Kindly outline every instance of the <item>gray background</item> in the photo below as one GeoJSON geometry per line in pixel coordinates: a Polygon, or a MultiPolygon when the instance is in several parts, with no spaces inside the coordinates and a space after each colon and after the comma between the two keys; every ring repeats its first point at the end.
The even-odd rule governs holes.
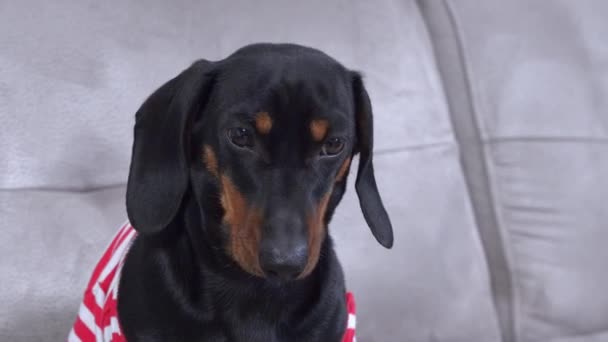
{"type": "Polygon", "coordinates": [[[608,342],[608,211],[606,207],[608,190],[608,3],[602,0],[558,1],[366,1],[146,1],[0,1],[0,306],[0,341],[65,341],[91,270],[111,236],[125,218],[124,195],[135,111],[150,92],[198,58],[220,59],[244,44],[261,41],[292,42],[318,47],[348,66],[364,73],[376,114],[376,167],[379,186],[395,229],[395,248],[387,252],[374,242],[361,216],[353,189],[349,190],[330,227],[347,276],[347,284],[358,299],[358,341],[431,341],[608,342]]]}

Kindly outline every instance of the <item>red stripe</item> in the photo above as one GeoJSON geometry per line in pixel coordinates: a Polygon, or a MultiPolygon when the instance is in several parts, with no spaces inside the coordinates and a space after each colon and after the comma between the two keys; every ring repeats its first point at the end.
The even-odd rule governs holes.
{"type": "Polygon", "coordinates": [[[121,242],[127,234],[125,233],[121,240],[119,240],[122,231],[131,227],[129,224],[125,224],[114,237],[108,248],[106,249],[99,262],[96,266],[94,270],[87,288],[92,288],[94,284],[98,279],[100,274],[107,264],[111,258],[113,254],[120,241],[121,242]]]}
{"type": "Polygon", "coordinates": [[[353,314],[357,313],[356,312],[356,306],[354,298],[354,296],[351,292],[347,292],[346,297],[347,309],[348,313],[353,314]]]}
{"type": "Polygon", "coordinates": [[[117,334],[113,334],[112,337],[112,342],[127,342],[123,335],[117,334]]]}
{"type": "Polygon", "coordinates": [[[120,262],[111,269],[111,270],[103,281],[99,282],[99,285],[102,289],[106,295],[106,297],[110,295],[109,290],[110,292],[110,287],[114,278],[119,265],[120,265],[120,262]]]}
{"type": "MultiPolygon", "coordinates": [[[[354,296],[351,292],[347,292],[346,297],[347,313],[350,314],[355,315],[356,313],[356,306],[354,298],[354,296]]],[[[347,329],[343,338],[343,342],[351,342],[354,340],[355,334],[355,329],[347,329]]]]}
{"type": "Polygon", "coordinates": [[[102,308],[97,305],[95,299],[94,295],[90,289],[88,289],[84,296],[83,301],[81,305],[84,305],[92,314],[95,318],[102,312],[102,308]]]}
{"type": "Polygon", "coordinates": [[[343,340],[343,342],[353,342],[355,335],[355,331],[350,329],[348,329],[345,334],[343,340]]]}
{"type": "Polygon", "coordinates": [[[117,237],[119,237],[119,239],[114,247],[114,250],[124,242],[131,231],[133,229],[130,224],[127,224],[121,228],[119,234],[117,234],[117,237]]]}
{"type": "Polygon", "coordinates": [[[89,330],[86,326],[80,319],[81,318],[77,318],[75,323],[73,327],[75,334],[80,338],[82,342],[90,342],[88,341],[94,342],[95,340],[95,336],[93,332],[89,330]]]}
{"type": "MultiPolygon", "coordinates": [[[[104,252],[99,262],[95,267],[83,297],[83,301],[81,305],[87,308],[93,316],[95,328],[102,331],[110,321],[110,317],[116,316],[116,304],[115,300],[111,300],[107,301],[103,308],[98,307],[93,290],[96,284],[102,289],[106,297],[111,296],[110,287],[120,265],[121,260],[111,269],[104,281],[100,281],[99,277],[105,268],[109,266],[109,263],[116,252],[124,243],[129,243],[128,239],[133,229],[128,223],[120,228],[104,252]]],[[[78,316],[73,326],[74,334],[84,342],[96,342],[95,332],[89,329],[78,316]]],[[[120,334],[113,334],[112,340],[124,340],[120,334]]]]}

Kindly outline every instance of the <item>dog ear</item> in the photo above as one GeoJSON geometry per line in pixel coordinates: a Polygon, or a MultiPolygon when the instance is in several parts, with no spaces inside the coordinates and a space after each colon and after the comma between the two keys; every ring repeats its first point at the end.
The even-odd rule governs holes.
{"type": "Polygon", "coordinates": [[[210,91],[212,82],[212,63],[200,59],[176,77],[169,81],[149,96],[137,112],[134,130],[134,139],[126,199],[127,214],[132,225],[139,233],[156,233],[169,225],[180,208],[183,197],[189,185],[190,128],[198,115],[202,112],[210,91]]]}
{"type": "Polygon", "coordinates": [[[391,222],[382,202],[376,183],[373,166],[373,117],[371,103],[361,77],[358,73],[353,73],[352,80],[352,87],[354,94],[357,143],[355,147],[355,152],[359,152],[360,156],[357,176],[355,186],[363,215],[375,238],[381,245],[387,248],[391,248],[393,244],[393,232],[391,222]]]}

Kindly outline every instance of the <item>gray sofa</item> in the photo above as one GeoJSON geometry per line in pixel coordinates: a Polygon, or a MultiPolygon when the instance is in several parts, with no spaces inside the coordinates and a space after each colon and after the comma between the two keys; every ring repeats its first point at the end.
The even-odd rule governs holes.
{"type": "Polygon", "coordinates": [[[358,341],[457,342],[608,342],[608,96],[608,2],[600,0],[505,1],[493,0],[397,1],[206,1],[54,1],[29,0],[0,5],[0,300],[0,341],[65,341],[91,270],[112,234],[125,219],[124,197],[134,113],[147,94],[198,57],[218,59],[247,43],[259,41],[289,41],[317,47],[365,74],[376,115],[376,166],[379,185],[395,229],[395,249],[386,251],[376,244],[365,225],[352,189],[348,192],[331,226],[350,289],[358,296],[358,341]]]}

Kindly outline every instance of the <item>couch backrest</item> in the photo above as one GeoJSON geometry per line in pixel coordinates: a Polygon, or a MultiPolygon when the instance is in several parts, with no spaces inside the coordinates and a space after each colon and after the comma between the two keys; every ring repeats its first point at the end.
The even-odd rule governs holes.
{"type": "MultiPolygon", "coordinates": [[[[368,82],[378,113],[378,119],[392,122],[378,138],[377,149],[387,149],[419,143],[429,135],[427,121],[414,118],[417,110],[433,110],[435,116],[440,113],[431,106],[443,103],[432,93],[423,101],[407,94],[430,91],[414,82],[427,72],[416,65],[418,56],[412,54],[411,45],[426,40],[408,29],[416,13],[412,4],[386,1],[373,5],[362,2],[332,2],[316,1],[286,4],[271,1],[261,4],[246,1],[226,2],[218,0],[202,2],[179,0],[167,5],[159,3],[143,5],[133,1],[114,1],[102,4],[74,1],[55,3],[36,1],[3,6],[0,24],[0,71],[0,126],[0,188],[23,188],[86,189],[124,183],[127,175],[135,112],[147,95],[198,58],[220,59],[245,44],[262,41],[299,43],[320,48],[350,67],[361,70],[368,75],[368,82]],[[381,80],[374,75],[391,72],[391,80],[381,80]]],[[[436,139],[450,140],[450,127],[439,125],[436,139]]]]}
{"type": "Polygon", "coordinates": [[[448,113],[425,26],[415,2],[398,0],[228,1],[127,1],[111,0],[102,2],[33,0],[2,7],[0,15],[0,189],[12,189],[0,192],[0,215],[4,244],[0,249],[10,256],[20,255],[18,262],[0,264],[0,272],[12,286],[0,293],[0,302],[6,303],[6,314],[0,312],[0,339],[29,342],[67,334],[88,275],[112,227],[108,222],[126,219],[120,209],[125,201],[121,189],[73,194],[62,190],[85,190],[125,183],[130,155],[134,112],[149,93],[198,58],[220,59],[244,44],[260,41],[292,42],[319,47],[349,67],[363,71],[375,111],[376,177],[395,230],[395,248],[387,252],[374,241],[364,221],[353,188],[349,189],[332,223],[332,231],[346,275],[348,288],[356,294],[359,310],[359,341],[498,341],[498,328],[489,290],[487,266],[475,224],[448,113]],[[50,188],[58,191],[12,191],[26,188],[50,188]]]}
{"type": "Polygon", "coordinates": [[[608,292],[601,290],[608,281],[608,213],[606,206],[608,195],[608,36],[608,3],[604,1],[503,1],[447,0],[443,1],[419,1],[428,22],[449,103],[456,135],[461,147],[463,164],[479,230],[489,263],[495,304],[499,317],[504,341],[529,342],[596,342],[608,340],[608,292]]]}

